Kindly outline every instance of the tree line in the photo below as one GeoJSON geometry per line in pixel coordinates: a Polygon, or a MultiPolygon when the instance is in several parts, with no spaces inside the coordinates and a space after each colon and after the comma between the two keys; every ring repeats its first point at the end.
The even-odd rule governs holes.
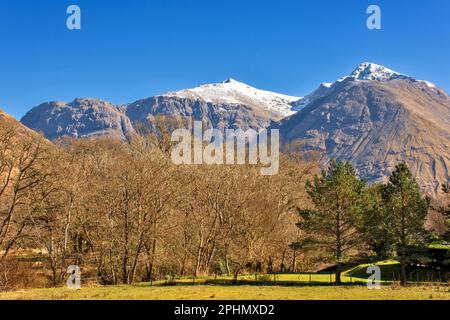
{"type": "Polygon", "coordinates": [[[348,263],[352,257],[364,253],[374,254],[380,259],[385,259],[389,257],[398,257],[401,265],[401,283],[406,285],[407,249],[412,246],[424,245],[431,235],[425,228],[425,221],[428,211],[428,201],[420,195],[419,187],[406,164],[400,163],[390,177],[388,183],[369,186],[363,181],[358,178],[354,169],[349,163],[331,161],[329,169],[320,175],[316,175],[313,181],[307,183],[307,192],[314,205],[313,209],[299,210],[301,221],[296,225],[308,235],[298,246],[318,246],[332,258],[337,265],[336,270],[336,282],[341,284],[341,275],[343,264],[348,263]]]}
{"type": "Polygon", "coordinates": [[[3,125],[0,146],[0,229],[0,264],[4,278],[12,279],[14,270],[9,263],[29,251],[38,252],[41,258],[33,266],[47,277],[51,285],[57,286],[65,282],[67,266],[79,264],[84,274],[90,274],[102,284],[127,284],[164,277],[195,276],[218,274],[230,274],[237,278],[239,274],[252,270],[264,272],[285,269],[290,265],[289,246],[298,236],[295,208],[307,200],[303,186],[316,167],[314,163],[306,162],[296,155],[284,156],[282,160],[284,171],[275,177],[261,176],[259,166],[180,166],[172,164],[170,157],[170,141],[167,130],[161,128],[159,135],[143,134],[137,135],[128,143],[109,140],[63,140],[54,145],[37,136],[22,136],[15,128],[3,125]]]}
{"type": "Polygon", "coordinates": [[[428,206],[406,165],[400,163],[387,184],[369,186],[358,178],[351,164],[332,161],[329,170],[320,173],[318,163],[314,155],[289,151],[282,154],[279,175],[262,177],[258,165],[223,166],[177,166],[170,161],[171,147],[168,128],[161,126],[156,134],[143,133],[137,135],[127,143],[109,140],[62,140],[54,145],[37,135],[25,135],[12,126],[0,122],[0,287],[6,289],[24,286],[21,278],[40,275],[48,281],[47,285],[58,286],[65,282],[68,265],[77,265],[102,284],[127,284],[169,277],[216,275],[232,275],[236,281],[240,274],[255,272],[261,273],[310,271],[335,263],[338,283],[343,264],[360,255],[399,256],[402,263],[402,278],[406,264],[406,247],[428,240],[431,235],[423,228],[428,206]],[[39,259],[31,261],[23,274],[17,266],[31,253],[39,255],[39,259]]]}

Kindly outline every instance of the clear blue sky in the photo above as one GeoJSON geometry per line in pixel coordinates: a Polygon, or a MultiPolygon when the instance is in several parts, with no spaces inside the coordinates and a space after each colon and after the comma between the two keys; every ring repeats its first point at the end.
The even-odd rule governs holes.
{"type": "Polygon", "coordinates": [[[260,88],[300,96],[309,93],[322,82],[333,81],[348,73],[362,61],[372,61],[421,79],[430,80],[450,92],[450,1],[446,0],[280,0],[276,1],[256,0],[81,0],[1,0],[0,8],[0,108],[19,118],[32,107],[46,101],[55,100],[71,101],[76,97],[97,97],[117,103],[125,103],[171,90],[193,87],[203,83],[218,82],[231,77],[260,88]],[[371,31],[366,28],[366,10],[369,4],[378,4],[382,10],[383,30],[371,31]],[[80,5],[82,12],[82,31],[69,31],[66,27],[66,9],[71,4],[80,5]]]}

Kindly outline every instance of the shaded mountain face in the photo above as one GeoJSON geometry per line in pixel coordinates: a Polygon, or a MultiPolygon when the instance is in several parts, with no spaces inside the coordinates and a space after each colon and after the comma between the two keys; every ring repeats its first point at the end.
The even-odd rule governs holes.
{"type": "Polygon", "coordinates": [[[266,129],[272,121],[277,121],[294,113],[294,103],[301,98],[283,95],[254,88],[232,79],[220,83],[203,85],[197,88],[168,93],[147,99],[140,100],[131,104],[127,108],[127,115],[134,125],[152,122],[155,116],[168,116],[192,119],[203,122],[205,126],[220,129],[266,129]]]}
{"type": "Polygon", "coordinates": [[[124,140],[134,132],[133,126],[125,114],[125,108],[116,106],[104,101],[97,99],[77,99],[70,103],[60,102],[51,102],[42,104],[34,108],[21,119],[21,122],[28,127],[36,131],[41,132],[50,140],[65,137],[82,138],[109,137],[124,140]]]}
{"type": "Polygon", "coordinates": [[[326,157],[349,161],[355,165],[360,176],[371,182],[384,181],[391,173],[399,162],[407,162],[423,190],[433,196],[439,191],[439,184],[450,180],[450,98],[445,92],[428,82],[416,80],[383,67],[371,64],[362,64],[349,77],[345,77],[328,86],[326,92],[313,99],[298,113],[281,121],[276,126],[280,128],[284,143],[302,139],[307,149],[321,151],[326,157]]]}

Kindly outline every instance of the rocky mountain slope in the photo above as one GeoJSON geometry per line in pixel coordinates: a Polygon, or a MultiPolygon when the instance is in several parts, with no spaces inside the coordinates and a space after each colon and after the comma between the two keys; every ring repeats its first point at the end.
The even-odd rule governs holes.
{"type": "Polygon", "coordinates": [[[37,135],[36,132],[30,129],[22,124],[13,117],[6,113],[1,109],[0,110],[0,137],[3,133],[3,130],[6,130],[10,128],[14,128],[20,138],[20,136],[25,136],[29,137],[35,135],[37,135]]]}
{"type": "Polygon", "coordinates": [[[423,190],[431,194],[438,193],[440,183],[450,180],[450,98],[445,92],[429,82],[418,80],[372,63],[365,63],[358,66],[352,74],[333,83],[319,88],[321,94],[313,93],[307,104],[296,114],[283,120],[277,125],[285,142],[300,140],[304,142],[307,149],[319,150],[327,157],[323,160],[331,158],[350,161],[355,165],[360,175],[371,182],[384,180],[391,173],[398,162],[405,161],[409,164],[423,190]]]}
{"type": "Polygon", "coordinates": [[[30,111],[22,118],[21,122],[28,127],[36,131],[43,133],[48,139],[52,140],[63,137],[86,138],[107,136],[124,140],[135,131],[130,121],[125,114],[125,108],[97,99],[75,99],[72,103],[58,102],[50,102],[42,104],[34,108],[30,111]]]}

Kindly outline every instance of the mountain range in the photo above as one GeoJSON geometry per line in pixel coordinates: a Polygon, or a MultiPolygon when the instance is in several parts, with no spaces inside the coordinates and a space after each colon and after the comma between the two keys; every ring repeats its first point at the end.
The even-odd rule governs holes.
{"type": "Polygon", "coordinates": [[[254,88],[232,79],[220,83],[203,85],[196,88],[169,93],[136,101],[125,106],[117,106],[102,100],[89,98],[77,99],[69,103],[61,102],[50,102],[44,103],[32,109],[21,119],[22,123],[28,127],[41,132],[49,139],[53,140],[63,137],[86,138],[106,136],[124,139],[130,136],[138,125],[148,125],[158,116],[186,118],[204,122],[205,126],[223,129],[229,128],[254,129],[261,129],[266,128],[274,121],[278,121],[287,116],[294,114],[294,105],[300,98],[283,95],[254,88]]]}
{"type": "Polygon", "coordinates": [[[89,138],[105,136],[126,140],[132,135],[138,126],[151,124],[157,116],[189,118],[202,121],[206,126],[222,129],[230,128],[253,129],[279,128],[284,143],[302,140],[306,149],[322,151],[325,160],[331,158],[349,161],[354,164],[360,176],[371,182],[384,181],[398,162],[404,161],[409,164],[422,189],[430,195],[437,195],[440,183],[450,181],[450,98],[448,94],[429,81],[422,81],[373,63],[362,63],[350,74],[332,83],[322,83],[315,91],[304,97],[294,97],[258,89],[232,79],[219,83],[202,85],[196,88],[167,93],[119,106],[98,99],[82,98],[69,102],[46,102],[32,109],[21,119],[22,124],[45,135],[48,139],[53,140],[66,136],[78,138],[89,138]]]}

